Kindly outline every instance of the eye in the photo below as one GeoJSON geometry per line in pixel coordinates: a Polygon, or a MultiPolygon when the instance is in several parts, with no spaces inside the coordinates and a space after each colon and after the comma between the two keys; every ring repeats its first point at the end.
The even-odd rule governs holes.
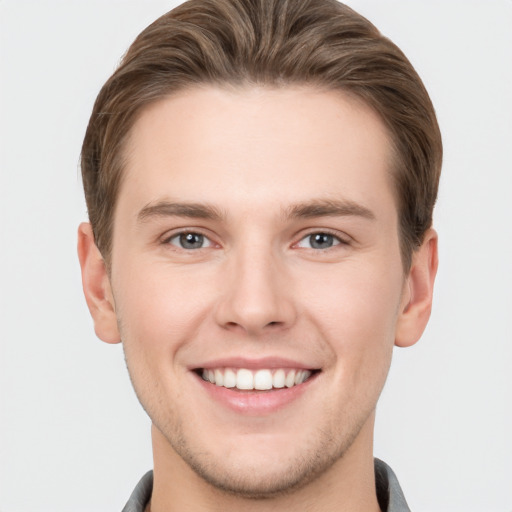
{"type": "Polygon", "coordinates": [[[189,250],[193,250],[205,248],[210,247],[214,244],[206,237],[200,233],[192,232],[183,232],[175,235],[167,239],[166,243],[170,244],[179,248],[189,250]]]}
{"type": "Polygon", "coordinates": [[[332,234],[324,232],[319,232],[310,234],[299,241],[296,247],[304,248],[322,250],[328,249],[334,246],[341,244],[345,242],[338,237],[332,234]]]}

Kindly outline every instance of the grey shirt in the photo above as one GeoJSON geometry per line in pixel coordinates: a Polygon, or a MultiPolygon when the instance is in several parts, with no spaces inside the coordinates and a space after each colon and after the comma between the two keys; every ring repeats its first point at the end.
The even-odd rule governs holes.
{"type": "MultiPolygon", "coordinates": [[[[394,473],[389,466],[379,459],[375,459],[375,470],[377,494],[380,507],[383,512],[410,512],[410,511],[397,479],[394,473]]],[[[137,485],[124,508],[121,512],[143,512],[151,497],[153,481],[153,472],[149,470],[142,478],[137,485]]]]}

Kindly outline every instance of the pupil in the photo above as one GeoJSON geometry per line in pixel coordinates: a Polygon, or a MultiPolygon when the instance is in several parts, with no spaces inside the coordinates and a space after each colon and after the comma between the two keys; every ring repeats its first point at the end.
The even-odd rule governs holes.
{"type": "Polygon", "coordinates": [[[333,244],[333,236],[329,234],[322,233],[318,233],[311,236],[310,241],[312,248],[323,249],[331,247],[333,244]]]}
{"type": "Polygon", "coordinates": [[[184,248],[191,249],[197,249],[202,247],[204,238],[202,235],[194,233],[188,233],[180,235],[180,243],[184,248]]]}

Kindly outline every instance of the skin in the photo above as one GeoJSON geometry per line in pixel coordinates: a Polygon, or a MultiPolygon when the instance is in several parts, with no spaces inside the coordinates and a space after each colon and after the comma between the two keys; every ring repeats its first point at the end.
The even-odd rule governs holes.
{"type": "Polygon", "coordinates": [[[388,371],[394,345],[407,346],[417,342],[429,318],[437,260],[437,235],[429,229],[422,246],[414,253],[412,268],[405,274],[400,255],[397,211],[392,189],[390,141],[384,125],[371,109],[344,94],[303,88],[248,88],[235,90],[206,87],[184,91],[147,107],[133,126],[127,152],[127,164],[115,211],[111,271],[109,275],[87,223],[79,228],[79,250],[85,294],[99,338],[110,343],[123,342],[129,373],[140,401],[152,420],[155,478],[151,507],[154,512],[169,510],[268,510],[379,511],[375,491],[372,449],[374,410],[388,371]],[[204,391],[204,384],[192,370],[216,359],[242,357],[254,360],[263,357],[284,357],[319,370],[296,399],[268,414],[252,414],[231,410],[204,391]],[[206,238],[203,247],[191,250],[180,245],[179,233],[200,233],[206,238]],[[217,216],[202,217],[167,204],[208,205],[217,216]],[[334,235],[326,245],[312,247],[312,233],[334,235]]]}

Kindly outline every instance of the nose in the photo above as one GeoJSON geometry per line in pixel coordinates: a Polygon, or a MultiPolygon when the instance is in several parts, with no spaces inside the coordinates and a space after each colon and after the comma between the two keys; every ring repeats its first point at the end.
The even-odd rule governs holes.
{"type": "Polygon", "coordinates": [[[282,330],[288,328],[295,322],[297,315],[295,303],[293,299],[292,281],[288,276],[286,266],[279,256],[273,255],[270,249],[261,248],[258,250],[253,247],[234,254],[226,261],[225,272],[221,278],[221,297],[216,309],[216,320],[223,328],[233,331],[241,331],[252,336],[258,336],[271,331],[282,330]]]}

